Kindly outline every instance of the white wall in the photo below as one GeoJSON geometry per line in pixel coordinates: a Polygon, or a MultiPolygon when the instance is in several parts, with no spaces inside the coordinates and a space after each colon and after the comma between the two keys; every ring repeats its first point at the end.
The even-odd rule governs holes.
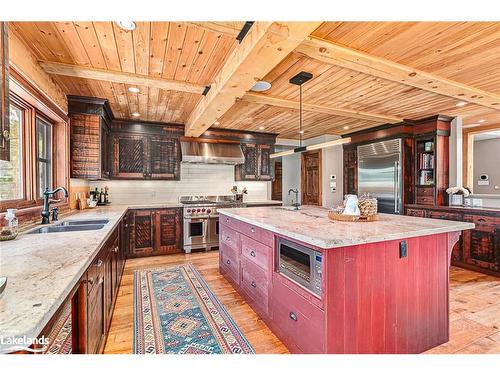
{"type": "MultiPolygon", "coordinates": [[[[149,204],[169,202],[177,202],[180,195],[231,195],[230,188],[235,184],[240,189],[247,187],[248,195],[244,197],[244,201],[252,201],[267,200],[270,182],[256,181],[234,182],[234,166],[213,164],[181,164],[181,181],[148,181],[122,180],[100,181],[88,181],[89,187],[93,189],[109,186],[110,201],[115,204],[149,204]]],[[[81,183],[82,180],[72,180],[71,183],[81,183]]]]}
{"type": "MultiPolygon", "coordinates": [[[[322,206],[329,207],[335,206],[341,203],[343,199],[343,150],[342,146],[333,146],[322,150],[322,206]],[[337,178],[337,188],[335,192],[331,192],[330,187],[330,176],[335,174],[337,178]]],[[[283,204],[290,205],[296,194],[288,195],[289,188],[299,188],[299,200],[301,196],[301,154],[293,154],[282,158],[283,192],[283,204]]],[[[304,145],[316,144],[333,140],[340,138],[340,136],[328,135],[312,138],[304,140],[304,145]]],[[[293,140],[278,139],[276,144],[281,145],[298,146],[297,141],[293,140]]]]}

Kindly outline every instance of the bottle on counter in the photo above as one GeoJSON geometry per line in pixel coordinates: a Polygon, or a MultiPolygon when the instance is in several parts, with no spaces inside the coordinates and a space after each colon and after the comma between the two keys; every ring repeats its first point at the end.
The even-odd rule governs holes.
{"type": "Polygon", "coordinates": [[[103,188],[102,187],[100,192],[99,199],[99,203],[104,204],[105,202],[105,196],[103,188]]]}
{"type": "Polygon", "coordinates": [[[105,188],[105,195],[104,202],[105,204],[109,204],[109,196],[108,191],[109,189],[106,185],[105,188]]]}
{"type": "Polygon", "coordinates": [[[99,191],[98,192],[98,187],[96,187],[94,193],[94,200],[98,202],[99,202],[100,198],[99,191]]]}

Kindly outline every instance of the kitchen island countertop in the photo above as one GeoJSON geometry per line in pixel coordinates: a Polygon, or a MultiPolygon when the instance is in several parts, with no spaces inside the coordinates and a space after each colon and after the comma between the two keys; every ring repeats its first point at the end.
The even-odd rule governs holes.
{"type": "Polygon", "coordinates": [[[474,224],[470,223],[444,220],[413,217],[401,215],[379,214],[379,220],[371,222],[354,222],[332,221],[328,219],[328,209],[315,206],[302,206],[300,210],[294,210],[293,207],[265,207],[243,208],[220,209],[219,213],[285,236],[325,249],[335,248],[370,243],[444,233],[460,231],[474,228],[474,224]]]}

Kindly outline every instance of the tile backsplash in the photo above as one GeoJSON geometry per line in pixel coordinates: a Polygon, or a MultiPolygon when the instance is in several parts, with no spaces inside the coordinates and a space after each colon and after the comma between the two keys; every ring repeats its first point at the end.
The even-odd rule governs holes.
{"type": "Polygon", "coordinates": [[[270,182],[254,181],[234,182],[234,166],[214,164],[181,164],[181,181],[143,181],[127,180],[93,181],[71,180],[72,184],[88,183],[89,187],[93,189],[97,186],[101,190],[105,185],[109,187],[110,201],[115,204],[145,204],[178,201],[179,196],[184,195],[226,195],[231,194],[230,190],[233,185],[237,185],[239,189],[247,187],[248,195],[244,197],[246,201],[252,201],[267,200],[270,188],[270,182]]]}

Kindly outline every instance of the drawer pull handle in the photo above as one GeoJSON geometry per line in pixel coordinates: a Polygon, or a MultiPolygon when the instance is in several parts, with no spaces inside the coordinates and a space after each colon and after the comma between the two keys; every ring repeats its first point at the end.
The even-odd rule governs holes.
{"type": "Polygon", "coordinates": [[[117,246],[112,250],[116,253],[118,253],[119,249],[119,247],[117,246]]]}
{"type": "Polygon", "coordinates": [[[480,218],[476,221],[480,222],[484,222],[487,221],[483,218],[480,218]]]}
{"type": "Polygon", "coordinates": [[[228,236],[226,236],[226,241],[230,241],[231,238],[228,236]]]}
{"type": "Polygon", "coordinates": [[[99,268],[102,266],[103,262],[101,259],[99,259],[96,266],[99,268]]]}
{"type": "Polygon", "coordinates": [[[254,257],[256,256],[255,250],[254,252],[253,249],[250,253],[251,256],[254,257]]]}
{"type": "Polygon", "coordinates": [[[226,218],[226,223],[229,223],[229,218],[226,218]]]}
{"type": "Polygon", "coordinates": [[[291,320],[296,321],[297,321],[297,316],[294,312],[290,312],[289,316],[291,320]]]}
{"type": "Polygon", "coordinates": [[[225,262],[229,265],[231,263],[229,259],[225,262]]]}
{"type": "Polygon", "coordinates": [[[93,282],[93,278],[89,278],[87,281],[88,284],[93,285],[94,281],[93,282]]]}
{"type": "Polygon", "coordinates": [[[256,288],[256,284],[255,281],[252,281],[251,284],[252,287],[256,288]]]}
{"type": "Polygon", "coordinates": [[[253,227],[251,227],[251,232],[254,233],[255,233],[255,228],[253,227]]]}

